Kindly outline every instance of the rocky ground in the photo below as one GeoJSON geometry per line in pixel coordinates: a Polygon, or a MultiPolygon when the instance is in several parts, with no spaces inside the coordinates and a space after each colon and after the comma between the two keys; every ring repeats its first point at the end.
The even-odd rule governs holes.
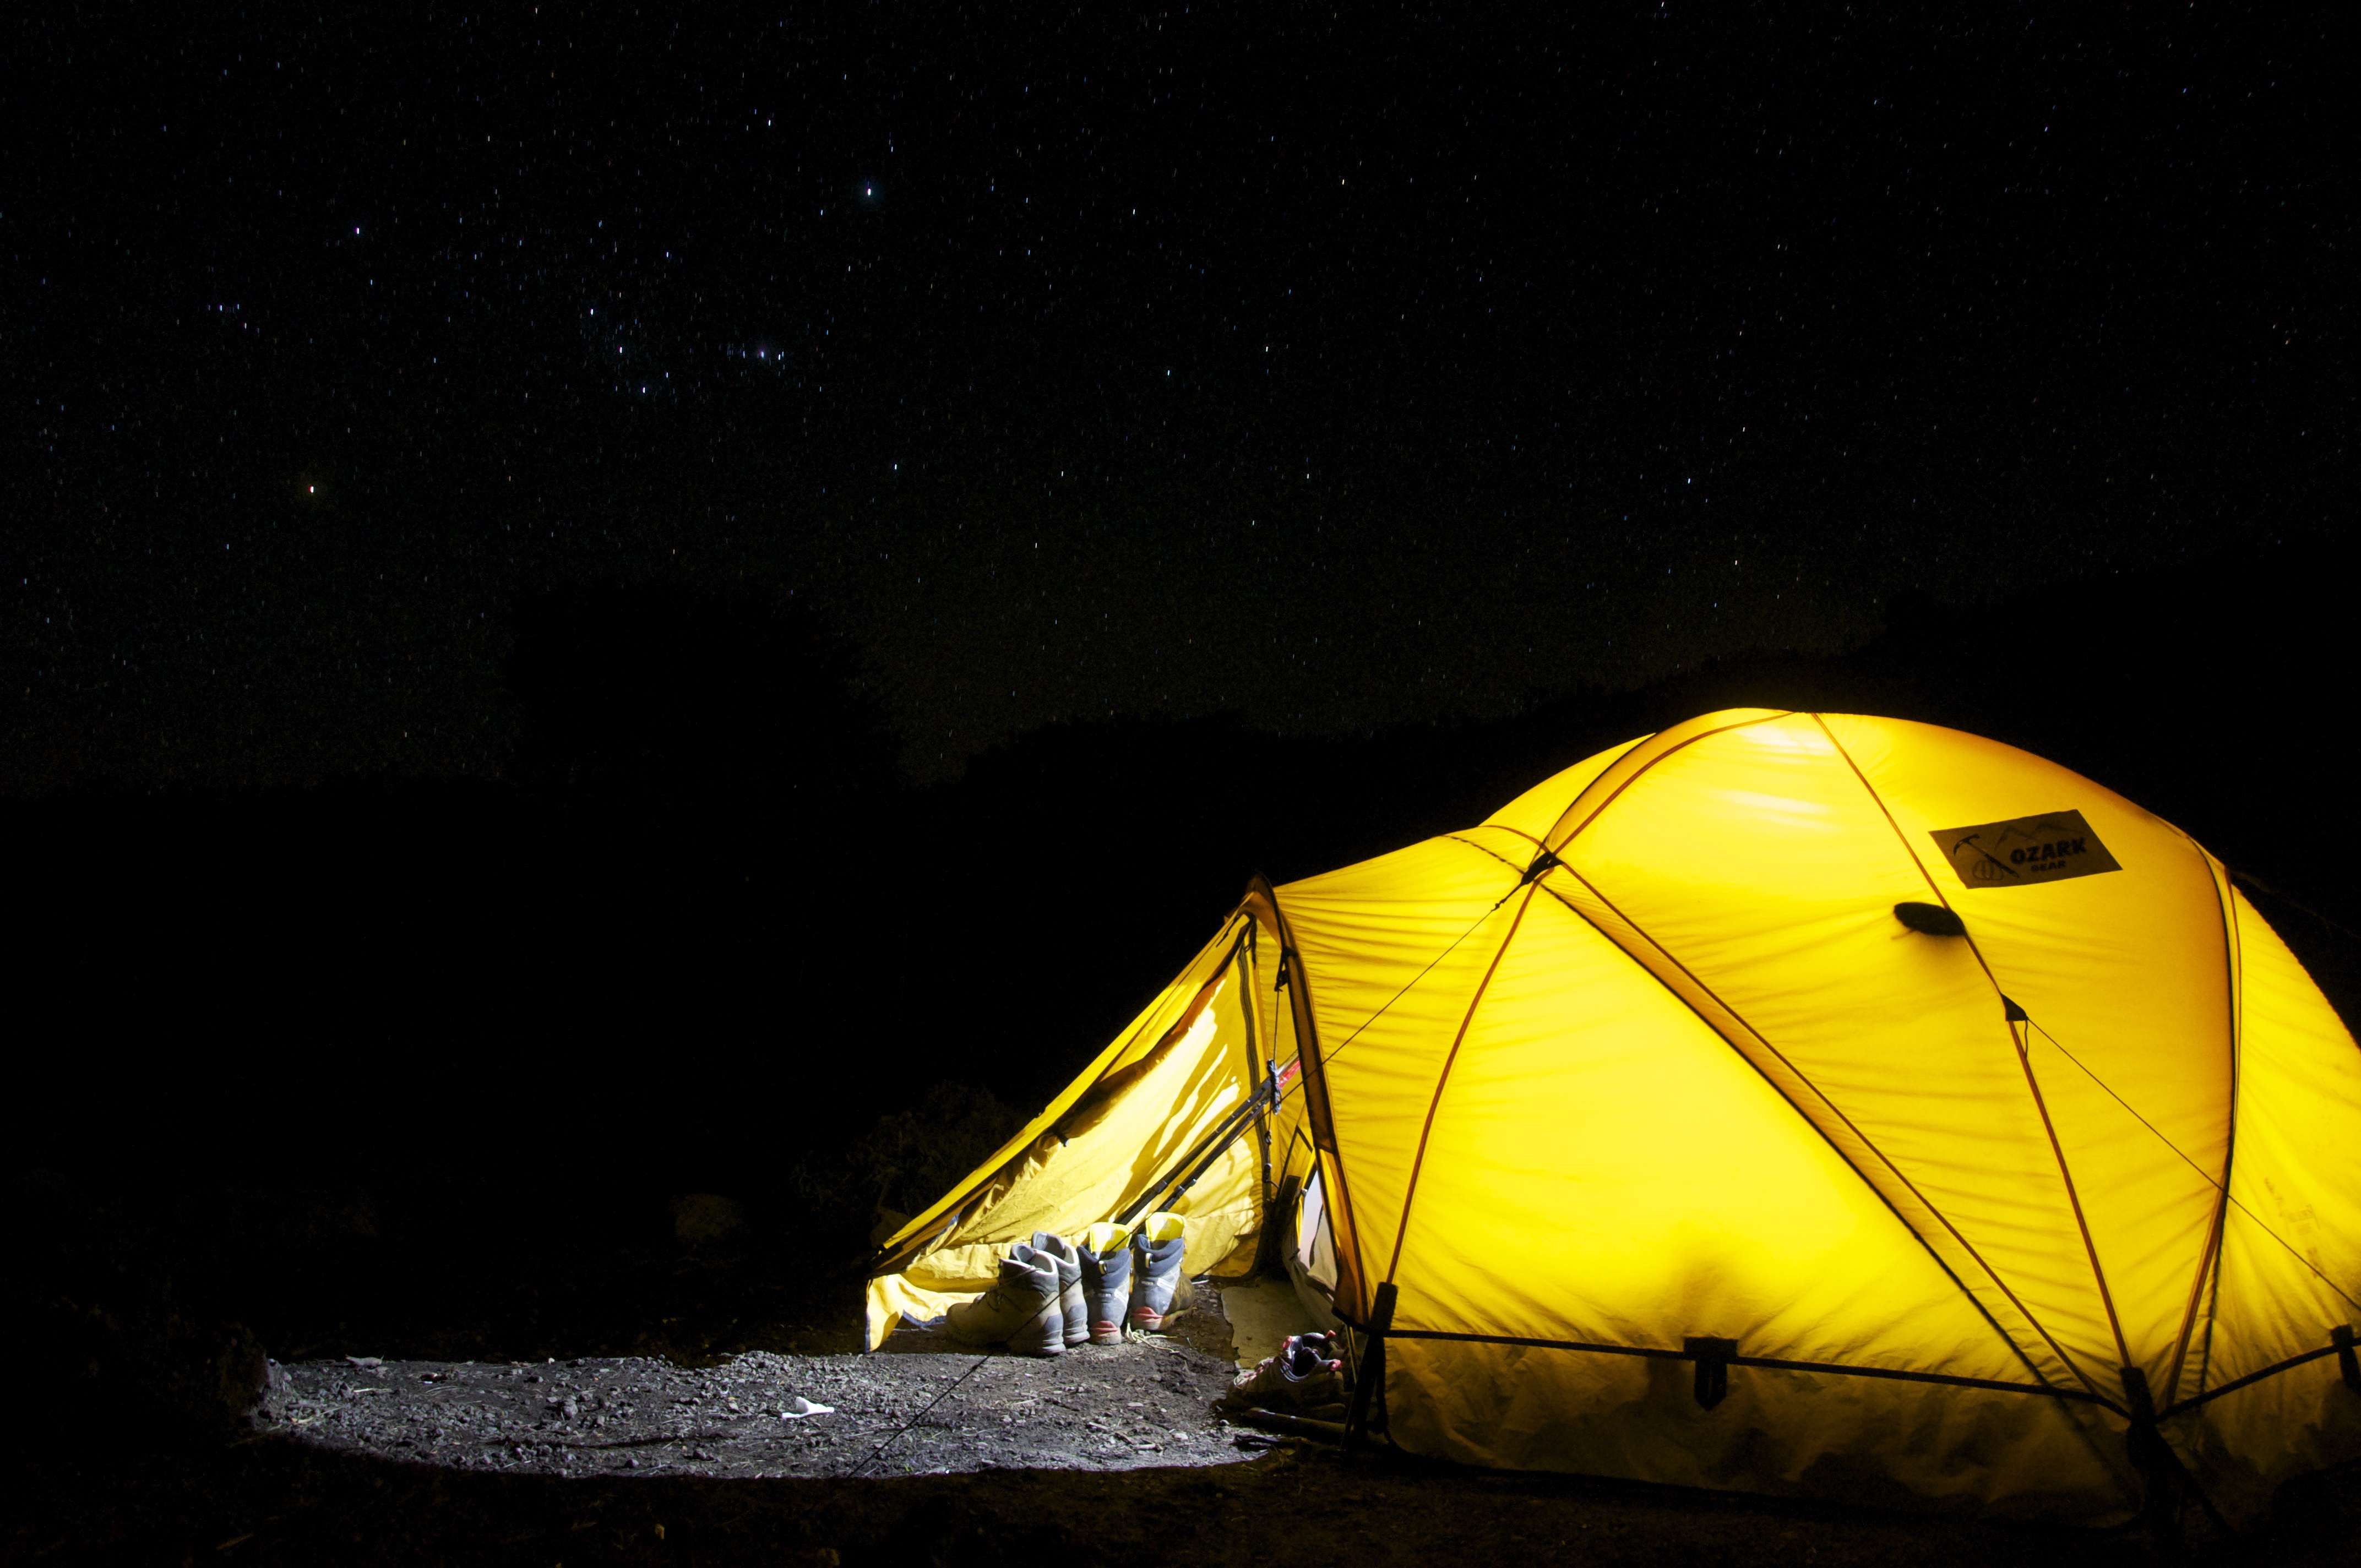
{"type": "Polygon", "coordinates": [[[2191,1561],[2229,1568],[2320,1568],[2350,1562],[2360,1513],[2346,1481],[2309,1490],[2269,1534],[2175,1555],[2136,1535],[2035,1530],[1546,1475],[1476,1473],[1389,1457],[1288,1444],[1235,1464],[1175,1463],[1163,1454],[1121,1468],[981,1468],[952,1473],[785,1477],[728,1473],[725,1459],[650,1472],[536,1463],[464,1467],[270,1434],[159,1449],[125,1432],[113,1443],[46,1444],[16,1463],[0,1560],[13,1563],[280,1564],[796,1565],[933,1564],[959,1568],[1051,1562],[1194,1568],[1292,1568],[1296,1564],[1568,1563],[1591,1568],[2140,1568],[2191,1561]]]}
{"type": "Polygon", "coordinates": [[[346,1360],[274,1369],[272,1390],[256,1418],[258,1431],[338,1452],[388,1460],[513,1475],[842,1478],[1020,1468],[1098,1471],[1234,1463],[1243,1457],[1233,1431],[1210,1411],[1233,1372],[1228,1364],[1178,1341],[1139,1338],[1116,1347],[1084,1347],[1053,1359],[943,1352],[806,1358],[753,1352],[703,1369],[636,1357],[505,1365],[346,1360]]]}
{"type": "MultiPolygon", "coordinates": [[[[2106,1533],[2015,1527],[1570,1477],[1475,1472],[1377,1452],[1350,1453],[1223,1426],[1207,1408],[1231,1374],[1236,1294],[1201,1304],[1170,1337],[1037,1360],[975,1352],[934,1334],[904,1332],[873,1356],[725,1346],[686,1356],[621,1354],[505,1361],[374,1357],[360,1343],[270,1370],[261,1408],[231,1426],[175,1425],[163,1408],[82,1396],[20,1409],[5,1463],[12,1504],[0,1517],[0,1563],[478,1564],[1037,1564],[1047,1558],[1139,1568],[1268,1568],[1301,1563],[1564,1563],[1587,1565],[2107,1568],[2194,1561],[2227,1568],[2317,1568],[2361,1561],[2361,1497],[2349,1473],[2313,1477],[2289,1490],[2273,1527],[2244,1539],[2166,1547],[2134,1529],[2106,1533]]],[[[1243,1314],[1236,1341],[1257,1348],[1243,1314]]]]}

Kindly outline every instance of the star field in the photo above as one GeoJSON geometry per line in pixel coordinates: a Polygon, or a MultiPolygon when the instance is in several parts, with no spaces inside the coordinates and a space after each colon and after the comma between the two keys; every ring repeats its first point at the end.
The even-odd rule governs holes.
{"type": "Polygon", "coordinates": [[[592,27],[553,11],[20,21],[22,59],[68,91],[22,136],[0,222],[7,269],[0,350],[10,477],[0,602],[18,787],[89,777],[276,782],[370,770],[498,773],[515,734],[503,674],[520,601],[569,583],[640,582],[793,599],[849,636],[921,777],[1053,720],[1225,711],[1291,734],[1503,714],[1587,684],[1625,685],[1748,648],[1830,648],[1869,634],[1903,588],[1959,603],[2330,526],[2352,408],[2337,338],[2347,272],[2323,22],[2221,7],[2088,21],[2028,11],[1794,21],[1642,6],[1318,21],[1245,12],[670,16],[592,27]]]}

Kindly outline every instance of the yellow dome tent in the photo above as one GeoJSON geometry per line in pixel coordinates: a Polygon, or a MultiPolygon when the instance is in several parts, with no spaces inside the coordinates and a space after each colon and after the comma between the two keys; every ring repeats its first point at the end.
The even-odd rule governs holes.
{"type": "Polygon", "coordinates": [[[1471,828],[1274,890],[1258,882],[1222,933],[1038,1119],[881,1251],[869,1288],[871,1341],[986,1287],[1008,1243],[1166,1205],[1190,1214],[1189,1270],[1235,1276],[1286,1248],[1361,1333],[1359,1426],[1410,1452],[1478,1464],[2105,1521],[2192,1481],[2204,1506],[2244,1520],[2289,1476],[2360,1453],[2361,1053],[2307,975],[2211,855],[2182,832],[2087,779],[2011,747],[1923,724],[1845,715],[1739,709],[1703,717],[1570,767],[1471,828]],[[1318,1236],[1266,1236],[1318,1214],[1318,1236]]]}

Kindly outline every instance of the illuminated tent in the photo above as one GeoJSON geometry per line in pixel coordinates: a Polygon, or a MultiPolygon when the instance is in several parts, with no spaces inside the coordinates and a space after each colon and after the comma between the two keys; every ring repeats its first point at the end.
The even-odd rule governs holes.
{"type": "Polygon", "coordinates": [[[1405,1450],[1471,1464],[2106,1521],[2185,1484],[2232,1520],[2253,1517],[2283,1478],[2361,1453],[2361,1373],[2350,1346],[2361,1288],[2361,1053],[2306,974],[2214,859],[2182,832],[2087,779],[2010,747],[1926,725],[1857,716],[1741,710],[1708,715],[1592,758],[1533,788],[1479,826],[1274,890],[1258,883],[1227,926],[1145,1014],[1007,1147],[885,1245],[870,1287],[872,1340],[985,1286],[1006,1243],[1170,1202],[1191,1214],[1191,1271],[1241,1274],[1263,1254],[1318,1266],[1374,1376],[1355,1420],[1405,1450]],[[1318,1235],[1279,1234],[1317,1212],[1318,1235]]]}

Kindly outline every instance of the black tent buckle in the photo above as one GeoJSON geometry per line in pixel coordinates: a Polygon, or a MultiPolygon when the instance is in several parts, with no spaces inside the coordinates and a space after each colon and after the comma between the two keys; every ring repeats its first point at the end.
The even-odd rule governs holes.
{"type": "Polygon", "coordinates": [[[1710,1410],[1723,1401],[1728,1393],[1728,1370],[1739,1352],[1735,1339],[1703,1336],[1686,1336],[1683,1353],[1696,1362],[1693,1395],[1701,1408],[1710,1410]]]}

